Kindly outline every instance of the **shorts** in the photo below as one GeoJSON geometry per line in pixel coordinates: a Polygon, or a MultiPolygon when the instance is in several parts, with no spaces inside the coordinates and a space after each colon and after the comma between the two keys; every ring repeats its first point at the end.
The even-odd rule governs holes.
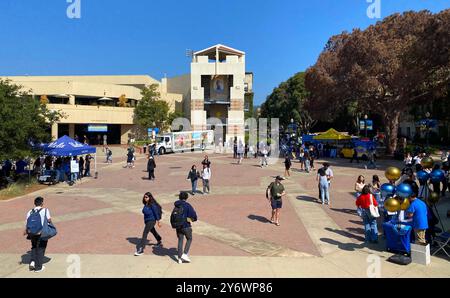
{"type": "Polygon", "coordinates": [[[280,199],[281,200],[276,200],[272,199],[271,201],[271,205],[273,210],[280,209],[281,209],[283,204],[282,205],[282,200],[280,199]]]}

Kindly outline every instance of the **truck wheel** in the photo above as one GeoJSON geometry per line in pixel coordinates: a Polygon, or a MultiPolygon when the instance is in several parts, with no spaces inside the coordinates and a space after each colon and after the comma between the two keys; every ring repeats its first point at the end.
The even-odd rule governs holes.
{"type": "Polygon", "coordinates": [[[166,149],[164,148],[160,148],[159,153],[161,155],[165,155],[166,153],[166,149]]]}

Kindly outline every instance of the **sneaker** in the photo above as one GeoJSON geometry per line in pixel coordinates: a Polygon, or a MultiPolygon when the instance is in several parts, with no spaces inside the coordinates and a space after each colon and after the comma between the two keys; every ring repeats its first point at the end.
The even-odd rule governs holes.
{"type": "Polygon", "coordinates": [[[188,263],[192,262],[191,261],[188,255],[187,254],[183,254],[181,258],[181,260],[186,262],[188,263]]]}
{"type": "Polygon", "coordinates": [[[35,269],[35,263],[33,260],[29,265],[29,269],[30,271],[34,271],[35,269]]]}
{"type": "Polygon", "coordinates": [[[156,247],[162,247],[163,246],[162,241],[158,241],[156,245],[156,247]]]}
{"type": "Polygon", "coordinates": [[[41,266],[43,267],[39,270],[35,270],[34,272],[37,273],[43,272],[45,270],[45,266],[41,266]]]}
{"type": "Polygon", "coordinates": [[[134,255],[136,256],[140,256],[144,254],[144,251],[142,250],[138,251],[136,251],[134,255]]]}
{"type": "Polygon", "coordinates": [[[178,264],[183,264],[183,260],[180,258],[178,258],[178,264]]]}

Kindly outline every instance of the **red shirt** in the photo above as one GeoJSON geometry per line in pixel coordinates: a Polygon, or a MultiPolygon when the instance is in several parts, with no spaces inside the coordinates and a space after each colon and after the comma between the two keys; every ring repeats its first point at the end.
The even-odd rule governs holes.
{"type": "Polygon", "coordinates": [[[361,208],[366,209],[370,208],[371,203],[371,199],[372,197],[374,207],[375,206],[378,206],[378,204],[375,198],[372,194],[362,194],[356,201],[356,206],[361,208]]]}

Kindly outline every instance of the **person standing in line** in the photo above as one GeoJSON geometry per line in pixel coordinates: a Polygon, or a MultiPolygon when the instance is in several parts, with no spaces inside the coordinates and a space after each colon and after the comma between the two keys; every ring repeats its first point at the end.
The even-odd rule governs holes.
{"type": "Polygon", "coordinates": [[[377,218],[373,217],[370,211],[370,206],[372,205],[378,208],[378,204],[374,196],[370,192],[370,186],[367,185],[363,188],[362,193],[356,201],[356,206],[362,210],[362,217],[364,225],[365,231],[365,241],[371,243],[378,243],[378,235],[377,218]]]}
{"type": "Polygon", "coordinates": [[[84,177],[91,177],[90,170],[91,159],[92,159],[91,155],[88,154],[86,157],[85,164],[85,168],[84,177]]]}
{"type": "Polygon", "coordinates": [[[156,247],[162,246],[162,238],[155,229],[156,224],[161,229],[161,225],[160,221],[162,217],[162,208],[150,192],[147,192],[143,198],[143,202],[144,206],[142,212],[144,215],[144,220],[145,226],[141,240],[137,246],[137,249],[134,256],[140,256],[144,254],[145,247],[147,241],[148,233],[151,232],[157,241],[156,247]]]}
{"type": "Polygon", "coordinates": [[[70,163],[71,181],[71,182],[75,183],[78,179],[79,169],[79,164],[78,157],[76,156],[74,156],[70,163]]]}
{"type": "Polygon", "coordinates": [[[210,184],[211,174],[211,170],[205,163],[203,166],[202,175],[201,173],[203,184],[203,194],[209,194],[210,192],[210,184]]]}
{"type": "Polygon", "coordinates": [[[283,203],[282,200],[285,195],[286,197],[286,194],[285,189],[281,182],[285,179],[277,175],[275,182],[271,183],[266,191],[267,197],[271,204],[272,210],[271,223],[280,226],[280,214],[282,207],[283,203]]]}
{"type": "Polygon", "coordinates": [[[150,181],[155,180],[155,176],[154,172],[156,167],[156,164],[154,159],[150,154],[148,158],[147,169],[150,181]]]}
{"type": "Polygon", "coordinates": [[[327,204],[331,207],[330,201],[329,188],[329,184],[325,169],[323,168],[322,168],[318,170],[317,178],[316,179],[318,183],[319,191],[319,197],[322,204],[323,205],[327,204]]]}
{"type": "Polygon", "coordinates": [[[200,174],[197,170],[195,165],[194,164],[188,174],[187,179],[191,181],[192,191],[192,195],[195,195],[197,191],[197,186],[198,180],[200,176],[200,174]]]}
{"type": "Polygon", "coordinates": [[[29,265],[29,269],[34,272],[39,273],[45,270],[45,266],[43,266],[43,261],[48,242],[49,241],[41,238],[41,232],[44,226],[45,216],[47,219],[48,223],[52,223],[50,212],[47,208],[44,208],[44,199],[41,197],[37,197],[34,201],[35,207],[27,213],[26,220],[26,225],[24,233],[24,236],[27,236],[27,239],[31,241],[32,248],[31,251],[31,261],[29,265]]]}
{"type": "Polygon", "coordinates": [[[303,148],[300,148],[299,158],[300,164],[300,171],[303,171],[304,170],[305,158],[305,153],[303,148]]]}
{"type": "Polygon", "coordinates": [[[189,253],[193,238],[192,234],[192,227],[191,223],[197,221],[197,216],[196,212],[192,206],[187,202],[189,195],[185,192],[181,192],[179,195],[179,200],[174,204],[175,208],[173,214],[172,212],[171,221],[173,227],[172,218],[176,210],[181,215],[181,222],[178,223],[176,227],[176,233],[178,240],[178,263],[181,264],[184,262],[190,263],[189,253]],[[183,250],[184,238],[188,239],[185,246],[183,250]]]}
{"type": "Polygon", "coordinates": [[[285,168],[285,177],[290,177],[290,169],[292,165],[291,159],[289,153],[287,153],[285,157],[285,162],[284,160],[285,168]]]}
{"type": "Polygon", "coordinates": [[[372,182],[370,186],[371,187],[371,191],[374,195],[379,205],[382,205],[381,187],[381,183],[378,175],[373,175],[372,182]]]}
{"type": "Polygon", "coordinates": [[[84,171],[85,161],[82,155],[79,160],[79,171],[80,169],[78,176],[80,180],[84,177],[84,171]]]}
{"type": "Polygon", "coordinates": [[[426,203],[421,200],[422,199],[417,198],[417,193],[413,193],[413,194],[409,199],[410,203],[410,207],[406,210],[407,217],[413,220],[413,224],[412,225],[414,230],[415,236],[415,243],[420,245],[427,246],[426,235],[426,231],[429,227],[428,222],[428,209],[426,203]]]}

